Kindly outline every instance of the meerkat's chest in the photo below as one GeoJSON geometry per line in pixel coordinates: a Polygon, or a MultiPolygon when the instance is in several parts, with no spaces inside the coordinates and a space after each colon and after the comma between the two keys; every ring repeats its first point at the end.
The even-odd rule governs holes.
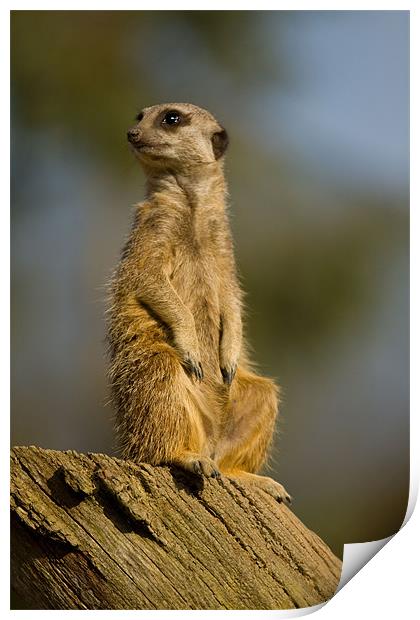
{"type": "Polygon", "coordinates": [[[216,248],[210,243],[191,243],[175,245],[172,254],[173,257],[172,262],[171,279],[174,286],[183,298],[183,291],[188,299],[192,299],[202,296],[212,297],[214,292],[218,290],[218,279],[217,256],[216,248]]]}
{"type": "Polygon", "coordinates": [[[174,238],[174,255],[177,260],[183,263],[191,263],[201,270],[203,263],[211,262],[216,259],[220,248],[221,238],[221,223],[216,214],[203,212],[182,219],[176,228],[174,238]]]}
{"type": "Polygon", "coordinates": [[[216,217],[211,216],[192,218],[181,223],[176,232],[173,246],[172,281],[174,286],[184,300],[190,305],[196,300],[205,298],[209,306],[218,305],[218,276],[217,259],[219,247],[219,225],[216,217]]]}
{"type": "Polygon", "coordinates": [[[198,214],[183,222],[183,229],[185,241],[187,242],[187,247],[191,253],[197,256],[203,256],[208,257],[216,253],[219,245],[220,245],[221,227],[220,217],[216,214],[203,212],[198,214]]]}

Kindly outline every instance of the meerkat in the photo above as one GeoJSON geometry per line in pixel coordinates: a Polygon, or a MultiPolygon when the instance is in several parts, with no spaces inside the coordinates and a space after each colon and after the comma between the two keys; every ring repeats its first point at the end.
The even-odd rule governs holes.
{"type": "Polygon", "coordinates": [[[145,173],[147,181],[146,200],[136,207],[133,225],[111,284],[111,302],[108,310],[109,376],[112,398],[116,411],[116,428],[123,458],[155,465],[173,464],[202,476],[237,478],[258,486],[279,501],[290,501],[290,496],[281,484],[257,473],[265,463],[273,435],[278,407],[278,388],[274,381],[256,374],[248,354],[242,328],[243,295],[238,281],[226,204],[226,187],[223,162],[228,142],[227,132],[208,111],[191,104],[172,103],[148,107],[138,114],[135,126],[128,131],[128,140],[145,173]]]}

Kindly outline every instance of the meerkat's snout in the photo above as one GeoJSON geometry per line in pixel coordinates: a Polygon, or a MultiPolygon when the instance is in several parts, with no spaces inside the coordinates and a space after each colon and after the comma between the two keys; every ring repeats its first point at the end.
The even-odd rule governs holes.
{"type": "Polygon", "coordinates": [[[127,134],[127,138],[130,143],[134,145],[139,141],[140,134],[137,128],[132,128],[128,130],[127,134]]]}

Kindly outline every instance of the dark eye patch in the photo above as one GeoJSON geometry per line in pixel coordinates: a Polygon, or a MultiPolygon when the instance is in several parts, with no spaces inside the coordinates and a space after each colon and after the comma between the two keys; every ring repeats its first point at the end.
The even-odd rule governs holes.
{"type": "Polygon", "coordinates": [[[139,122],[143,119],[144,115],[142,112],[139,112],[135,118],[135,120],[139,122]]]}

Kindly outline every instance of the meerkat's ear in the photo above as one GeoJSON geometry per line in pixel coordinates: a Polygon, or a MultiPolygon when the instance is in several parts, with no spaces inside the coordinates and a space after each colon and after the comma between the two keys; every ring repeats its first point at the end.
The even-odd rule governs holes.
{"type": "Polygon", "coordinates": [[[222,130],[217,132],[213,134],[211,139],[214,155],[216,160],[223,156],[228,146],[229,142],[229,138],[226,130],[222,128],[222,130]]]}

